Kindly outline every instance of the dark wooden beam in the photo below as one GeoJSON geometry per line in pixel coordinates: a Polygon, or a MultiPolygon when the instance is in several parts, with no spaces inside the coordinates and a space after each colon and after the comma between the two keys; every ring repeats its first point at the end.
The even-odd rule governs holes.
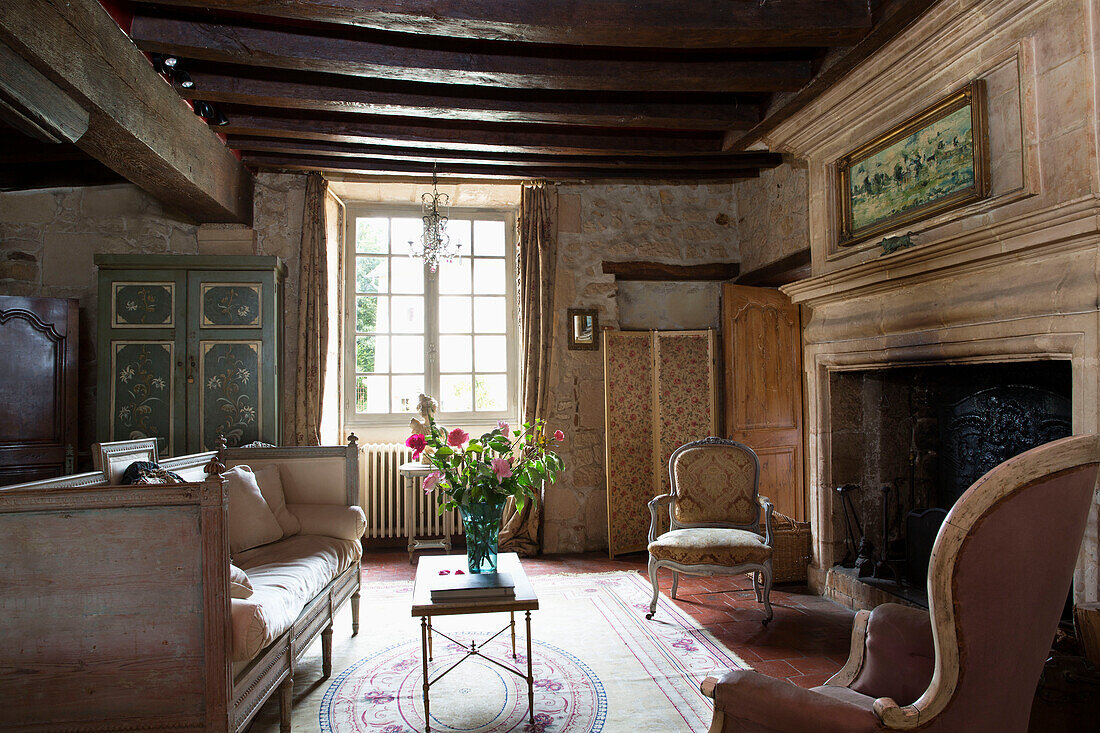
{"type": "Polygon", "coordinates": [[[747,272],[739,276],[735,282],[739,285],[766,287],[778,287],[811,276],[811,254],[808,248],[788,255],[764,266],[747,272]]]}
{"type": "Polygon", "coordinates": [[[784,98],[779,104],[768,112],[762,121],[746,132],[732,131],[728,134],[722,148],[729,150],[743,150],[802,109],[900,33],[939,0],[891,0],[885,3],[872,31],[853,47],[838,54],[837,58],[794,94],[784,98]]]}
{"type": "Polygon", "coordinates": [[[710,263],[695,265],[677,265],[653,262],[625,262],[603,261],[602,266],[603,273],[614,275],[617,280],[632,281],[721,281],[732,280],[738,276],[740,265],[736,263],[710,263]]]}
{"type": "Polygon", "coordinates": [[[458,4],[447,0],[404,0],[400,3],[365,0],[136,0],[140,3],[207,9],[305,21],[343,24],[385,31],[425,34],[454,38],[623,47],[676,48],[727,48],[743,46],[816,46],[853,45],[872,27],[867,0],[783,0],[779,2],[745,2],[741,0],[695,0],[675,3],[668,0],[602,0],[580,3],[570,0],[467,0],[458,4]]]}
{"type": "Polygon", "coordinates": [[[457,120],[585,125],[589,126],[713,130],[749,129],[760,120],[759,104],[748,103],[613,102],[603,99],[584,101],[539,98],[535,95],[519,96],[520,90],[505,90],[511,94],[486,94],[484,89],[462,87],[470,96],[454,94],[455,88],[433,86],[439,92],[423,93],[384,90],[369,80],[313,74],[297,74],[309,80],[288,81],[286,72],[278,79],[260,78],[191,71],[194,88],[177,90],[187,99],[261,107],[457,120]]]}
{"type": "Polygon", "coordinates": [[[783,159],[780,154],[755,151],[731,154],[671,155],[619,155],[609,156],[500,152],[494,151],[478,152],[317,141],[285,140],[274,138],[257,138],[231,135],[226,143],[233,149],[249,153],[296,155],[342,158],[366,158],[428,162],[443,161],[453,164],[490,164],[499,166],[590,167],[606,169],[643,168],[682,170],[717,169],[725,170],[773,168],[781,164],[783,159]]]}
{"type": "Polygon", "coordinates": [[[215,62],[413,82],[537,89],[727,92],[791,91],[801,88],[811,77],[811,60],[789,53],[761,59],[759,54],[731,59],[728,54],[709,54],[684,58],[682,54],[651,53],[625,60],[615,54],[579,55],[535,49],[514,49],[502,43],[491,49],[454,48],[452,43],[441,49],[425,42],[425,37],[409,36],[401,46],[391,36],[371,41],[354,34],[337,35],[304,28],[286,29],[277,27],[197,23],[173,18],[140,16],[135,18],[130,33],[141,50],[215,62]]]}
{"type": "Polygon", "coordinates": [[[247,114],[241,110],[227,109],[229,124],[219,129],[228,135],[353,143],[432,149],[475,151],[587,154],[640,153],[717,153],[721,142],[721,136],[713,133],[663,133],[656,131],[632,134],[628,131],[527,125],[478,125],[458,123],[432,124],[426,121],[385,118],[381,121],[369,120],[356,115],[334,115],[329,117],[297,115],[264,116],[247,114]]]}
{"type": "Polygon", "coordinates": [[[490,163],[465,163],[365,158],[344,158],[257,154],[246,154],[243,159],[246,164],[255,168],[309,171],[338,171],[362,174],[418,174],[429,175],[438,170],[439,174],[476,178],[545,179],[557,181],[570,180],[619,180],[732,181],[758,177],[758,169],[752,168],[709,169],[631,168],[603,168],[596,166],[571,167],[529,166],[503,166],[490,163]]]}
{"type": "Polygon", "coordinates": [[[76,141],[88,130],[90,114],[67,94],[34,68],[6,44],[0,43],[0,69],[4,70],[0,77],[0,117],[25,134],[43,142],[57,144],[76,141]]]}
{"type": "Polygon", "coordinates": [[[83,150],[173,208],[203,222],[251,222],[252,210],[252,176],[225,146],[160,77],[96,0],[21,0],[17,2],[0,2],[0,41],[8,45],[89,113],[89,128],[75,143],[83,150]]]}

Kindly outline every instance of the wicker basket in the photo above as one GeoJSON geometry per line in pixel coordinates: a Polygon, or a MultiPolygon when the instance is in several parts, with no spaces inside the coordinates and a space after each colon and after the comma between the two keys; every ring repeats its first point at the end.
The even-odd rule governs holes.
{"type": "Polygon", "coordinates": [[[773,583],[803,582],[807,581],[807,567],[812,558],[810,522],[798,522],[789,517],[775,511],[772,516],[773,523],[772,546],[773,583]]]}

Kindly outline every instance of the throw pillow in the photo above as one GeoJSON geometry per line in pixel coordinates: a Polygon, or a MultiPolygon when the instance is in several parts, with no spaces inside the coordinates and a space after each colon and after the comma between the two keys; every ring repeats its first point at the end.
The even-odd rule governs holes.
{"type": "Polygon", "coordinates": [[[282,529],[260,491],[253,472],[248,466],[240,465],[226,471],[221,475],[228,481],[228,492],[229,502],[227,518],[230,552],[235,553],[279,540],[282,536],[282,529]]]}
{"type": "Polygon", "coordinates": [[[283,538],[300,533],[301,525],[297,517],[288,511],[286,503],[280,468],[277,464],[268,464],[255,471],[256,481],[264,498],[279,524],[283,533],[283,538]]]}
{"type": "Polygon", "coordinates": [[[230,578],[230,594],[231,598],[240,599],[246,599],[252,596],[253,592],[253,588],[245,571],[235,565],[230,564],[229,570],[230,578]]]}

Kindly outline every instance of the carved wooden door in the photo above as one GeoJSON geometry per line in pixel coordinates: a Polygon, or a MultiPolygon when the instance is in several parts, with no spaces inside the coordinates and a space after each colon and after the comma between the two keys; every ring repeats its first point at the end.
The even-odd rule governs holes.
{"type": "Polygon", "coordinates": [[[77,360],[79,335],[77,301],[72,299],[38,298],[0,296],[0,486],[62,475],[72,472],[77,440],[77,360]]]}
{"type": "Polygon", "coordinates": [[[725,404],[726,436],[750,446],[758,455],[761,463],[760,494],[769,497],[778,511],[800,521],[805,521],[806,511],[803,464],[801,348],[801,327],[799,309],[779,290],[726,284],[723,290],[722,320],[725,358],[725,404]]]}

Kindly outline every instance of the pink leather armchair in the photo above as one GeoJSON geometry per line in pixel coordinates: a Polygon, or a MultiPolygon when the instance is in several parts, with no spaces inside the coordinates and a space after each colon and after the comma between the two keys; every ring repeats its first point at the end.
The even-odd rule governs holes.
{"type": "Polygon", "coordinates": [[[824,686],[806,690],[752,671],[737,670],[703,681],[703,692],[713,697],[716,711],[711,733],[823,732],[828,733],[901,730],[1026,732],[1034,693],[1070,584],[1100,468],[1100,435],[1071,437],[1039,447],[1006,461],[982,477],[962,496],[945,519],[932,551],[928,582],[930,613],[889,604],[856,615],[850,659],[824,686]]]}

